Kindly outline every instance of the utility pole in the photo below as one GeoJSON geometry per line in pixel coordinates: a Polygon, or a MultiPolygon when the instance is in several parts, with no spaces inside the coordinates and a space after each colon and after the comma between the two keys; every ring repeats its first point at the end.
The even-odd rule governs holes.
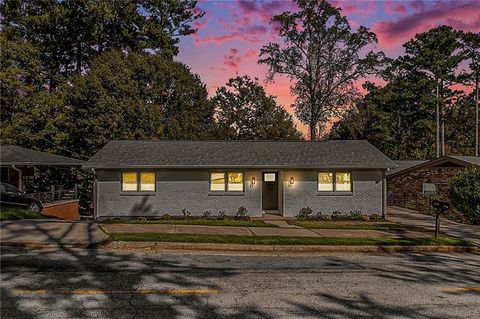
{"type": "Polygon", "coordinates": [[[436,79],[436,125],[436,158],[439,158],[440,156],[440,129],[439,112],[440,114],[439,105],[439,84],[437,76],[436,79]]]}
{"type": "Polygon", "coordinates": [[[476,130],[475,149],[475,156],[480,156],[479,152],[480,152],[479,147],[480,149],[479,132],[480,127],[479,118],[479,79],[477,75],[476,80],[476,99],[475,103],[476,113],[476,119],[475,126],[476,130]]]}

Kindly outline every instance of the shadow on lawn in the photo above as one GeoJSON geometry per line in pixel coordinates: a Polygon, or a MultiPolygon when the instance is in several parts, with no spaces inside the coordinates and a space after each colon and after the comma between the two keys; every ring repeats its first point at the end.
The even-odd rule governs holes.
{"type": "MultiPolygon", "coordinates": [[[[35,290],[44,289],[52,291],[86,289],[93,290],[128,291],[143,289],[163,290],[168,289],[203,289],[214,290],[219,289],[218,283],[235,273],[229,270],[197,268],[191,265],[162,260],[162,255],[149,256],[143,253],[139,256],[133,253],[120,253],[91,249],[87,250],[67,248],[34,250],[19,248],[12,248],[2,247],[1,258],[2,285],[1,290],[1,318],[40,318],[46,315],[69,318],[83,318],[87,317],[106,318],[147,318],[151,317],[166,318],[186,317],[207,318],[269,318],[268,314],[264,313],[255,306],[229,309],[227,314],[208,300],[210,295],[194,294],[175,294],[171,295],[159,294],[97,294],[87,295],[65,294],[19,294],[13,290],[35,290]]],[[[59,244],[62,238],[54,238],[59,244]]],[[[61,237],[67,236],[67,230],[61,237]]]]}

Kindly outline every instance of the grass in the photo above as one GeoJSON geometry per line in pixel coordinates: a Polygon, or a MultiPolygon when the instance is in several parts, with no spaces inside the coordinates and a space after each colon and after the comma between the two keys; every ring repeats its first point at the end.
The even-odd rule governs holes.
{"type": "Polygon", "coordinates": [[[463,240],[451,238],[368,238],[346,238],[324,237],[291,237],[269,236],[244,236],[222,235],[173,234],[148,233],[116,233],[110,235],[110,240],[118,241],[157,242],[208,243],[235,244],[272,245],[367,245],[371,246],[390,245],[413,246],[420,245],[437,245],[470,246],[471,244],[463,240]]]}
{"type": "Polygon", "coordinates": [[[47,217],[38,212],[34,212],[27,210],[15,208],[3,208],[1,209],[0,210],[0,220],[24,219],[30,219],[47,218],[47,217]]]}
{"type": "Polygon", "coordinates": [[[194,218],[190,219],[184,219],[150,220],[115,220],[105,221],[105,223],[118,224],[162,224],[185,225],[191,225],[214,226],[226,226],[249,227],[278,227],[278,226],[271,224],[266,223],[260,220],[255,220],[249,221],[243,220],[225,219],[221,220],[201,218],[194,218]]]}
{"type": "Polygon", "coordinates": [[[389,222],[383,222],[379,223],[358,221],[306,221],[292,220],[287,222],[301,227],[313,229],[335,229],[358,230],[370,230],[393,231],[417,231],[422,232],[426,230],[421,227],[401,224],[389,222]]]}

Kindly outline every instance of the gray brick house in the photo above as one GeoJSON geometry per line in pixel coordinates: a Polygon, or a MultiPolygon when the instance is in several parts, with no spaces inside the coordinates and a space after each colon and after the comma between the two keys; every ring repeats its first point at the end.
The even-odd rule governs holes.
{"type": "Polygon", "coordinates": [[[342,141],[295,142],[290,141],[111,141],[83,166],[95,172],[94,193],[95,218],[144,216],[179,215],[184,207],[196,216],[209,209],[213,213],[224,210],[231,214],[235,213],[240,206],[246,206],[250,216],[260,216],[265,212],[279,214],[286,217],[295,216],[302,207],[311,207],[315,212],[330,213],[334,211],[348,212],[352,210],[359,210],[364,213],[386,214],[386,172],[397,165],[367,141],[356,140],[342,141]]]}

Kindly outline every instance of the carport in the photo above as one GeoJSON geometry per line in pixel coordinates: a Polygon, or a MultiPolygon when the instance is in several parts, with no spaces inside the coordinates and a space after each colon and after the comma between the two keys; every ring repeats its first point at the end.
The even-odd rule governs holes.
{"type": "Polygon", "coordinates": [[[43,189],[39,186],[41,181],[38,176],[39,170],[52,169],[61,169],[69,171],[75,167],[81,167],[84,163],[84,161],[63,156],[12,145],[0,145],[0,178],[1,182],[7,183],[15,186],[26,193],[39,199],[44,205],[44,214],[51,215],[64,219],[78,219],[78,202],[76,189],[76,185],[49,185],[48,189],[43,189]]]}

